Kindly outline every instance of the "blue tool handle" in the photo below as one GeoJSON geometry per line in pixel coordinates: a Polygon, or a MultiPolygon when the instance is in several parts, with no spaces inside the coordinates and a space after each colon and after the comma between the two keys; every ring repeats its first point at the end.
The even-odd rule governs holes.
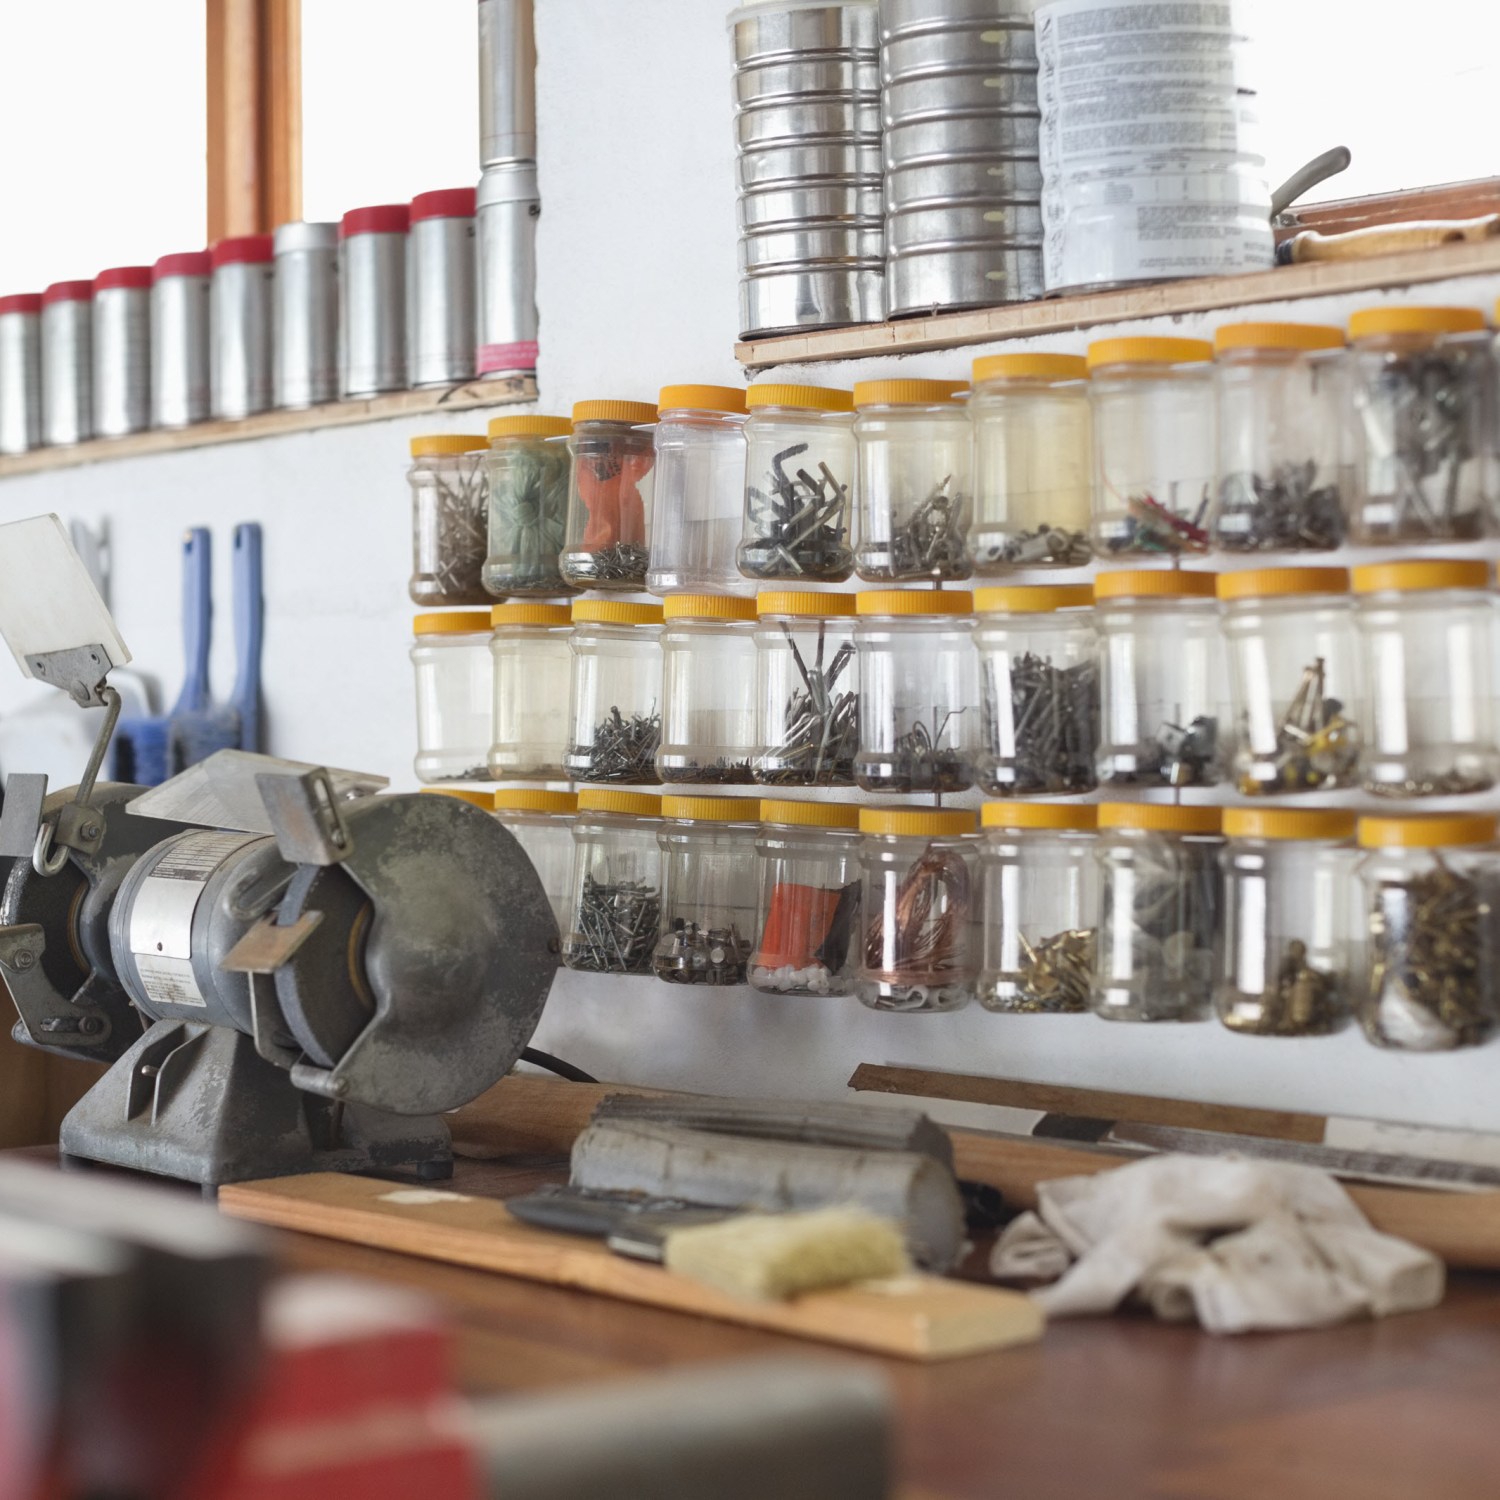
{"type": "Polygon", "coordinates": [[[183,541],[183,632],[186,669],[182,691],[172,712],[176,714],[199,711],[209,706],[208,675],[212,613],[211,572],[211,535],[207,528],[193,527],[185,533],[183,541]]]}
{"type": "Polygon", "coordinates": [[[241,523],[235,527],[233,565],[233,612],[237,673],[230,702],[240,716],[240,749],[257,753],[261,748],[260,703],[260,672],[264,619],[262,571],[262,527],[257,523],[241,523]]]}

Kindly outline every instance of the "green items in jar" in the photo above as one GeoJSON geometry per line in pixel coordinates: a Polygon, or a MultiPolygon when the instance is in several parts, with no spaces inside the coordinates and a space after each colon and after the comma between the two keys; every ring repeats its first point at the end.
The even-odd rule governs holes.
{"type": "Polygon", "coordinates": [[[489,489],[488,512],[488,551],[483,570],[483,584],[490,594],[502,597],[514,595],[548,596],[574,592],[561,573],[560,558],[566,531],[570,460],[565,440],[573,429],[568,419],[527,415],[496,418],[489,423],[490,448],[486,461],[489,489]]]}

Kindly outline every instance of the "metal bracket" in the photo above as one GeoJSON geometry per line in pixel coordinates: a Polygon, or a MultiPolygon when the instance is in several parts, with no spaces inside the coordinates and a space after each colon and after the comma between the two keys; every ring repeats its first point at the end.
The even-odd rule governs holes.
{"type": "Polygon", "coordinates": [[[338,802],[328,770],[318,766],[298,776],[261,772],[255,779],[281,853],[289,863],[328,866],[343,862],[352,852],[352,839],[338,802]]]}
{"type": "Polygon", "coordinates": [[[0,929],[0,976],[16,1007],[27,1041],[48,1050],[65,1050],[110,1060],[108,1052],[99,1052],[109,1038],[112,1027],[106,1014],[96,1006],[69,1001],[58,1005],[56,993],[42,970],[42,957],[47,947],[42,926],[35,924],[24,924],[0,929]]]}
{"type": "Polygon", "coordinates": [[[33,867],[38,875],[48,876],[58,874],[66,864],[69,849],[91,854],[98,850],[104,837],[105,821],[103,813],[88,804],[121,711],[121,700],[117,691],[101,679],[96,688],[98,704],[106,709],[105,718],[74,797],[60,810],[55,824],[43,822],[37,830],[31,855],[33,867]]]}
{"type": "Polygon", "coordinates": [[[97,707],[106,705],[102,692],[112,663],[104,644],[93,644],[25,656],[26,666],[35,678],[67,691],[80,707],[97,707]]]}
{"type": "Polygon", "coordinates": [[[312,935],[322,920],[322,912],[306,912],[290,925],[279,926],[273,917],[264,918],[246,932],[220,962],[219,967],[227,971],[254,974],[272,974],[292,957],[312,935]]]}

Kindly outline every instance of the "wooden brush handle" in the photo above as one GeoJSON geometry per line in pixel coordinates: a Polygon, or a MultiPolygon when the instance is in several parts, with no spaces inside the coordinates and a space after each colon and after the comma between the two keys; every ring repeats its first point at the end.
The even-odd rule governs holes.
{"type": "Polygon", "coordinates": [[[1464,241],[1480,241],[1500,234],[1500,213],[1467,220],[1433,220],[1381,225],[1335,234],[1325,234],[1309,230],[1297,234],[1281,246],[1278,258],[1284,263],[1360,259],[1464,241]]]}

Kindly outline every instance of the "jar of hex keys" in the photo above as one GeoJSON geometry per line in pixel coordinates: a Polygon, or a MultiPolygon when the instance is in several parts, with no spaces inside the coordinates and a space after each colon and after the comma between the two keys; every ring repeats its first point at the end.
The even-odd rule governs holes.
{"type": "Polygon", "coordinates": [[[661,909],[661,851],[657,839],[661,810],[660,796],[614,788],[588,787],[578,791],[566,919],[563,925],[562,959],[565,966],[585,973],[648,975],[659,932],[661,909]]]}
{"type": "Polygon", "coordinates": [[[496,820],[515,838],[539,875],[561,933],[567,933],[574,849],[573,826],[578,801],[575,793],[535,788],[497,790],[491,802],[496,820]]]}
{"type": "Polygon", "coordinates": [[[758,596],[756,700],[757,714],[755,780],[767,786],[853,786],[859,729],[858,671],[854,641],[855,595],[825,592],[768,591],[758,596]]]}
{"type": "Polygon", "coordinates": [[[719,595],[673,594],[664,601],[665,628],[662,637],[662,739],[656,755],[657,779],[668,784],[732,784],[752,782],[755,747],[755,704],[753,690],[756,652],[754,638],[755,602],[751,599],[719,595]]]}
{"type": "Polygon", "coordinates": [[[662,663],[660,640],[663,618],[661,606],[603,599],[580,599],[572,602],[572,660],[569,746],[563,758],[566,775],[574,781],[655,785],[658,779],[654,760],[661,735],[662,663]]]}
{"type": "Polygon", "coordinates": [[[489,768],[495,779],[565,779],[563,759],[570,740],[571,617],[567,605],[518,601],[494,606],[490,615],[492,630],[491,649],[494,671],[493,737],[489,754],[489,768]]]}
{"type": "Polygon", "coordinates": [[[749,961],[748,979],[751,987],[768,993],[798,995],[844,995],[851,992],[853,966],[859,935],[859,809],[853,805],[805,801],[762,800],[762,824],[755,845],[759,861],[760,891],[757,913],[758,943],[749,961]]]}
{"type": "Polygon", "coordinates": [[[434,612],[415,616],[411,656],[415,679],[418,752],[414,763],[415,775],[424,782],[489,780],[493,678],[488,610],[434,612]]]}
{"type": "Polygon", "coordinates": [[[1356,839],[1364,853],[1358,865],[1365,930],[1366,969],[1355,1006],[1367,1038],[1378,1045],[1414,1051],[1445,1050],[1484,1042],[1495,1022],[1500,969],[1497,935],[1500,888],[1500,851],[1496,847],[1496,821],[1493,815],[1441,815],[1411,818],[1360,818],[1356,839]]]}
{"type": "Polygon", "coordinates": [[[570,460],[565,440],[571,432],[570,420],[531,414],[496,418],[489,423],[490,446],[486,461],[488,481],[488,551],[483,571],[483,585],[493,596],[553,596],[574,591],[562,575],[560,563],[567,513],[570,460]]]}
{"type": "Polygon", "coordinates": [[[407,476],[412,493],[413,571],[408,585],[412,602],[432,610],[490,604],[482,577],[487,549],[487,491],[484,461],[487,439],[480,435],[438,434],[411,438],[410,451],[413,462],[407,476]]]}
{"type": "Polygon", "coordinates": [[[1224,940],[1213,1005],[1225,1028],[1249,1035],[1299,1036],[1329,1033],[1347,1020],[1352,984],[1359,974],[1360,940],[1355,878],[1354,813],[1330,810],[1306,811],[1275,808],[1229,808],[1223,814],[1224,940]]]}
{"type": "Polygon", "coordinates": [[[657,834],[663,856],[663,894],[661,930],[652,959],[652,972],[669,983],[729,986],[743,983],[754,942],[758,887],[754,840],[759,828],[760,811],[758,799],[667,795],[662,798],[663,821],[657,834]]]}
{"type": "Polygon", "coordinates": [[[639,591],[645,588],[653,493],[655,405],[631,401],[602,400],[577,402],[573,409],[567,522],[561,558],[561,572],[566,582],[579,589],[639,591]]]}

